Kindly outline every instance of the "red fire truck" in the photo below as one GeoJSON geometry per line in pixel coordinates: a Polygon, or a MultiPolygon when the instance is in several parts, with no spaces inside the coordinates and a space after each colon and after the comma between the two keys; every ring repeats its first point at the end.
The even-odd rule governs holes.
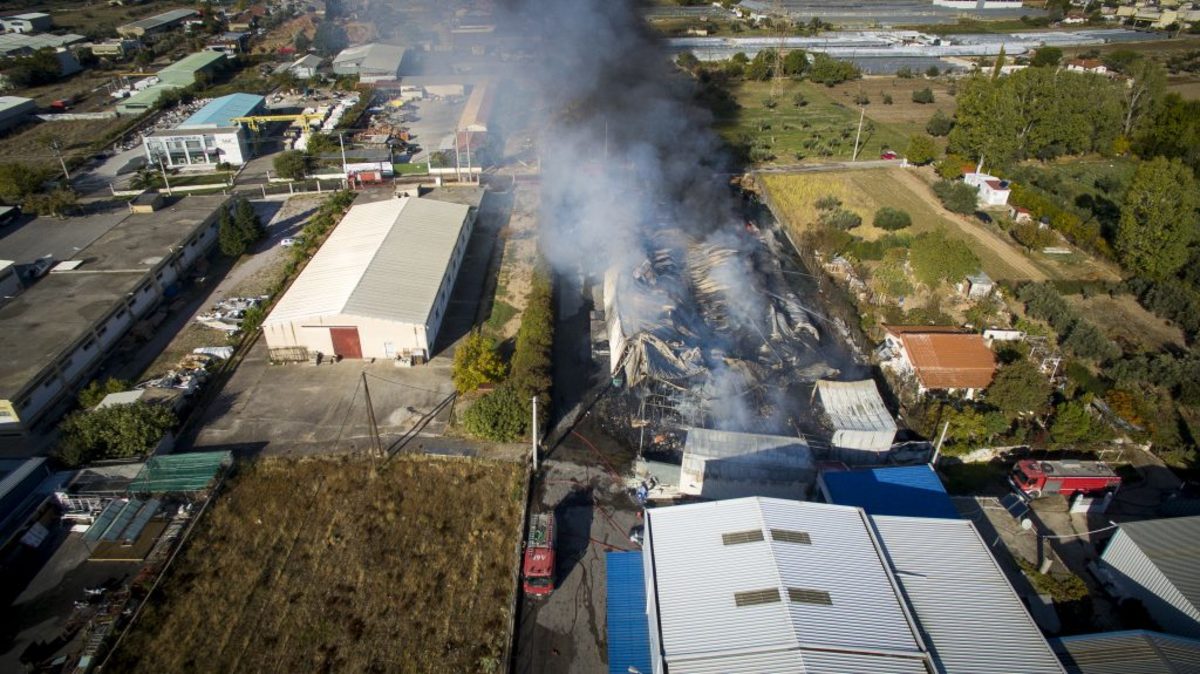
{"type": "Polygon", "coordinates": [[[1017,462],[1009,478],[1015,488],[1033,498],[1038,498],[1045,495],[1060,494],[1068,498],[1077,493],[1093,495],[1111,491],[1115,492],[1121,484],[1121,479],[1112,469],[1102,462],[1073,460],[1053,461],[1023,460],[1017,462]]]}
{"type": "Polygon", "coordinates": [[[556,526],[553,513],[539,513],[532,516],[529,527],[528,537],[525,542],[522,568],[523,588],[526,595],[541,596],[550,594],[554,588],[556,526]]]}

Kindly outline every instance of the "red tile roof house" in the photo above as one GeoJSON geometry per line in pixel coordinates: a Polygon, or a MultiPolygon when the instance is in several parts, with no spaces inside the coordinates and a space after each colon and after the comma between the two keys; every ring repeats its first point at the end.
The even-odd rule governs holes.
{"type": "Polygon", "coordinates": [[[977,393],[990,385],[996,370],[995,357],[980,335],[950,326],[885,326],[886,336],[882,351],[886,355],[882,367],[915,381],[920,395],[933,391],[960,393],[968,399],[973,399],[977,393]]]}

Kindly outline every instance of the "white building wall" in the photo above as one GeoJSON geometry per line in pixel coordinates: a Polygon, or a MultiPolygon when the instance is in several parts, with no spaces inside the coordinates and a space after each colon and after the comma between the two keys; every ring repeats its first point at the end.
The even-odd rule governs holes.
{"type": "Polygon", "coordinates": [[[363,358],[391,359],[404,352],[423,351],[428,355],[430,347],[424,325],[347,315],[313,317],[264,325],[264,333],[269,349],[302,347],[310,351],[317,351],[330,356],[335,353],[329,328],[352,327],[357,329],[363,358]]]}
{"type": "Polygon", "coordinates": [[[657,592],[653,553],[653,534],[652,527],[648,525],[644,529],[643,566],[646,600],[646,609],[648,628],[650,652],[653,674],[665,674],[665,667],[659,630],[659,617],[657,603],[657,592]]]}
{"type": "Polygon", "coordinates": [[[1185,598],[1131,539],[1119,529],[1110,541],[1101,557],[1102,566],[1112,572],[1120,594],[1141,601],[1153,619],[1167,632],[1193,638],[1200,638],[1200,611],[1185,598]]]}

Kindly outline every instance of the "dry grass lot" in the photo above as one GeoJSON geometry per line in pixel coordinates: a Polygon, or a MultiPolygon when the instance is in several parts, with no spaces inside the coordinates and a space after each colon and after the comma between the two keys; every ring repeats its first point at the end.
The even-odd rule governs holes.
{"type": "Polygon", "coordinates": [[[1156,351],[1168,347],[1186,348],[1186,340],[1180,329],[1157,317],[1139,305],[1132,295],[1121,295],[1114,298],[1107,295],[1100,295],[1087,299],[1073,295],[1066,298],[1110,338],[1125,346],[1138,350],[1156,351]]]}
{"type": "Polygon", "coordinates": [[[69,157],[78,154],[89,154],[93,144],[112,130],[130,122],[126,117],[113,119],[39,122],[27,124],[0,138],[0,162],[20,162],[58,169],[58,163],[49,145],[52,138],[61,141],[63,154],[69,157]]]}
{"type": "Polygon", "coordinates": [[[854,108],[854,98],[861,93],[866,95],[871,102],[866,106],[866,116],[880,125],[890,126],[895,132],[906,136],[913,133],[924,133],[926,123],[936,110],[942,110],[947,116],[952,116],[956,106],[955,98],[949,94],[948,81],[919,78],[908,78],[869,76],[860,80],[843,83],[830,88],[815,85],[816,90],[848,107],[854,108]],[[929,88],[934,94],[934,102],[930,104],[919,104],[912,101],[912,92],[929,88]],[[891,95],[893,102],[889,105],[883,103],[884,94],[891,95]]]}
{"type": "Polygon", "coordinates": [[[500,672],[516,569],[523,484],[519,463],[401,456],[376,472],[371,461],[359,458],[293,460],[267,459],[243,466],[200,525],[159,591],[119,648],[107,672],[500,672]]]}

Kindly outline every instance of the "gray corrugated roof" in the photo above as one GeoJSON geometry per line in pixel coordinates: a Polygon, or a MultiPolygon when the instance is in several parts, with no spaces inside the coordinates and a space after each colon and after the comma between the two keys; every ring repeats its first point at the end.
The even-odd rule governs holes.
{"type": "Polygon", "coordinates": [[[873,520],[901,585],[941,669],[947,673],[1004,674],[1019,671],[1025,674],[1062,674],[1061,664],[981,539],[970,521],[904,517],[876,516],[873,520]]]}
{"type": "Polygon", "coordinates": [[[1200,674],[1200,641],[1146,630],[1130,630],[1059,638],[1050,642],[1066,667],[1068,674],[1200,674]]]}
{"type": "Polygon", "coordinates": [[[804,440],[797,437],[768,435],[696,428],[689,428],[684,448],[684,454],[707,458],[732,458],[752,456],[762,458],[766,455],[811,465],[811,450],[804,440]]]}
{"type": "Polygon", "coordinates": [[[833,658],[871,660],[875,663],[864,671],[893,672],[919,671],[925,659],[860,509],[770,498],[745,498],[647,510],[647,550],[653,555],[654,583],[660,620],[650,628],[662,632],[661,646],[670,672],[689,674],[717,672],[771,672],[856,671],[831,665],[821,669],[809,665],[833,658]],[[780,602],[736,606],[735,592],[785,589],[780,602]],[[829,592],[830,605],[798,603],[787,600],[786,587],[829,592]],[[764,540],[725,545],[722,534],[760,530],[764,540]],[[810,543],[776,541],[770,529],[809,533],[810,543]],[[873,651],[887,651],[896,657],[868,656],[873,651]]]}
{"type": "Polygon", "coordinates": [[[1194,606],[1200,608],[1200,516],[1193,516],[1122,523],[1120,528],[1139,548],[1178,591],[1194,606]]]}
{"type": "Polygon", "coordinates": [[[431,313],[456,244],[469,214],[469,206],[426,199],[407,198],[353,206],[267,318],[268,323],[325,315],[353,315],[424,325],[431,313]]]}
{"type": "Polygon", "coordinates": [[[884,404],[874,381],[869,379],[855,382],[817,381],[817,390],[823,407],[834,429],[845,430],[876,431],[896,431],[897,425],[884,404]]]}
{"type": "Polygon", "coordinates": [[[150,29],[184,19],[199,14],[196,10],[186,9],[174,9],[153,16],[138,20],[122,25],[117,29],[135,28],[150,29]]]}

